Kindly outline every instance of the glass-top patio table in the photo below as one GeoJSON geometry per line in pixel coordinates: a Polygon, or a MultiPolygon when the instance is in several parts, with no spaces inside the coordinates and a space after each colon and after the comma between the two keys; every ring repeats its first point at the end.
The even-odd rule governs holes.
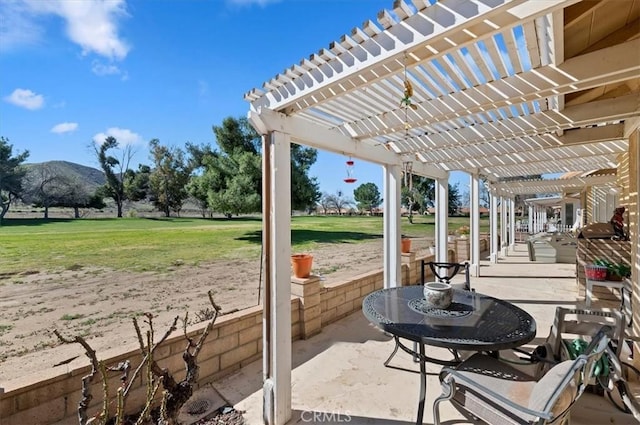
{"type": "Polygon", "coordinates": [[[426,305],[423,294],[423,285],[382,289],[369,294],[363,301],[363,312],[368,320],[395,338],[396,348],[389,359],[393,356],[398,347],[415,356],[420,363],[421,387],[416,424],[422,424],[426,390],[426,361],[442,365],[452,365],[458,363],[457,350],[475,351],[495,351],[518,347],[531,341],[536,336],[536,324],[532,316],[520,308],[508,302],[475,292],[454,290],[453,301],[450,307],[446,309],[433,308],[426,305]],[[455,358],[450,360],[433,358],[425,355],[425,345],[447,348],[455,352],[455,358]],[[400,342],[400,337],[414,342],[418,349],[418,353],[400,342]]]}

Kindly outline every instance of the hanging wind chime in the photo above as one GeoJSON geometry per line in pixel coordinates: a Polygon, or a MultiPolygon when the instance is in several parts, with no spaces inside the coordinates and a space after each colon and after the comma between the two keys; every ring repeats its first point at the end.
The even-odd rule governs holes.
{"type": "MultiPolygon", "coordinates": [[[[413,89],[408,77],[407,67],[406,62],[407,58],[405,53],[404,60],[404,97],[400,100],[400,105],[405,111],[405,118],[404,127],[405,131],[404,138],[406,144],[410,136],[409,131],[411,127],[409,121],[408,113],[410,109],[417,110],[417,105],[412,103],[413,89]]],[[[403,162],[404,185],[408,190],[408,206],[409,212],[408,217],[410,223],[413,223],[412,218],[412,210],[415,201],[413,197],[413,182],[412,163],[411,161],[403,162]]]]}
{"type": "Polygon", "coordinates": [[[346,162],[346,171],[347,175],[344,179],[344,182],[347,183],[352,184],[350,183],[354,183],[358,180],[354,177],[354,161],[353,161],[350,156],[349,158],[346,162]]]}

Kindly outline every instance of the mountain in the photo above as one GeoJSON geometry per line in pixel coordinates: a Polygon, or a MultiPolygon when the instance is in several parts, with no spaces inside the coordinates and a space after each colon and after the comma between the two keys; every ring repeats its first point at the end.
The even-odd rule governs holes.
{"type": "Polygon", "coordinates": [[[50,161],[41,163],[32,163],[24,165],[27,170],[27,181],[34,181],[42,180],[43,176],[60,175],[68,177],[72,181],[76,181],[83,182],[90,192],[94,192],[96,188],[105,184],[106,180],[104,173],[100,170],[75,163],[64,161],[50,161]]]}

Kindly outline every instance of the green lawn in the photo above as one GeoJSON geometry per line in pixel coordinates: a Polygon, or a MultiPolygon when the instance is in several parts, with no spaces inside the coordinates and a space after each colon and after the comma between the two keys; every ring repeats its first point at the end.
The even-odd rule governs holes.
{"type": "MultiPolygon", "coordinates": [[[[257,217],[242,217],[229,219],[171,218],[167,219],[147,218],[99,219],[5,219],[0,230],[0,275],[90,267],[101,267],[124,270],[141,271],[163,270],[175,264],[195,265],[212,260],[240,258],[258,258],[260,254],[261,234],[261,219],[257,217]]],[[[367,217],[303,216],[292,218],[292,246],[299,250],[312,249],[316,244],[333,243],[358,243],[382,237],[382,217],[367,217]]],[[[414,224],[409,224],[406,218],[402,219],[402,233],[411,237],[428,237],[434,235],[434,216],[414,218],[414,224]]],[[[449,218],[452,230],[468,222],[468,218],[449,218]]],[[[481,230],[485,231],[488,223],[484,222],[481,230]]]]}

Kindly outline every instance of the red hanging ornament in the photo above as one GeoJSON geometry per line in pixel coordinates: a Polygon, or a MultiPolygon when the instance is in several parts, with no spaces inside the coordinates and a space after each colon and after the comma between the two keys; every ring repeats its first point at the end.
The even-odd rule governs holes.
{"type": "Polygon", "coordinates": [[[358,180],[353,176],[354,162],[350,157],[346,162],[346,167],[347,177],[343,179],[345,183],[354,183],[358,180]]]}

